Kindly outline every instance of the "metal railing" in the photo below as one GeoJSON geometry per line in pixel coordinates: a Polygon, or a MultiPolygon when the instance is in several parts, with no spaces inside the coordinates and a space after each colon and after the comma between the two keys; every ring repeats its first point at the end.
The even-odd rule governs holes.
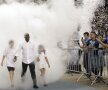
{"type": "Polygon", "coordinates": [[[106,84],[108,83],[105,82],[105,78],[106,80],[108,76],[108,50],[101,48],[97,49],[88,49],[84,50],[80,49],[63,49],[67,51],[67,61],[66,59],[67,71],[70,72],[76,72],[81,73],[81,75],[78,79],[77,81],[78,83],[80,79],[84,76],[85,76],[92,82],[91,85],[92,85],[97,82],[101,81],[106,84]]]}

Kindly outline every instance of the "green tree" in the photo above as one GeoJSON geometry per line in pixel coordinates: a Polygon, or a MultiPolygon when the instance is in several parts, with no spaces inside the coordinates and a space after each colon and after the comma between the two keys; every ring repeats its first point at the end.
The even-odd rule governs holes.
{"type": "MultiPolygon", "coordinates": [[[[106,1],[104,6],[100,6],[99,9],[98,7],[94,14],[94,17],[92,23],[91,21],[92,29],[92,30],[98,32],[98,34],[100,34],[104,35],[108,33],[108,5],[107,7],[108,3],[107,4],[106,1]]],[[[107,1],[108,1],[108,0],[105,0],[107,1]]]]}

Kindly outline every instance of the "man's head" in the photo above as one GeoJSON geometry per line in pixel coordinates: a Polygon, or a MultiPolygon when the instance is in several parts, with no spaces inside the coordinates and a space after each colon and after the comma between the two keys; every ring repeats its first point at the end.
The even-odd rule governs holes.
{"type": "Polygon", "coordinates": [[[24,36],[26,42],[29,42],[30,38],[29,32],[28,34],[27,32],[24,36]]]}
{"type": "Polygon", "coordinates": [[[89,38],[89,34],[90,33],[86,32],[82,35],[84,35],[84,38],[89,38]]]}
{"type": "Polygon", "coordinates": [[[95,32],[91,32],[90,34],[90,38],[94,40],[94,38],[95,40],[97,36],[95,32]]]}
{"type": "Polygon", "coordinates": [[[14,47],[14,42],[15,41],[11,40],[9,42],[9,47],[12,48],[14,47]]]}

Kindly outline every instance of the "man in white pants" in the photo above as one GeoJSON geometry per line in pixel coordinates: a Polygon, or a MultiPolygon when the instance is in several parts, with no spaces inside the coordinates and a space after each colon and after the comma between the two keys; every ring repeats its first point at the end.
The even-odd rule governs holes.
{"type": "Polygon", "coordinates": [[[30,41],[30,37],[29,33],[27,33],[24,35],[25,41],[23,44],[21,44],[18,51],[22,51],[22,58],[23,56],[22,65],[22,72],[21,76],[23,80],[23,76],[24,77],[28,67],[29,66],[30,71],[33,82],[33,88],[37,89],[38,88],[37,83],[35,69],[35,65],[34,61],[36,57],[34,56],[36,56],[35,53],[35,45],[31,42],[30,41]]]}

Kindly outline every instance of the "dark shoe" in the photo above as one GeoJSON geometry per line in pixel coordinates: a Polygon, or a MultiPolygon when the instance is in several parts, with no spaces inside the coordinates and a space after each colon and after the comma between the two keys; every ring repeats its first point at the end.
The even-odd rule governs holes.
{"type": "Polygon", "coordinates": [[[100,79],[102,78],[98,77],[97,76],[96,83],[98,83],[102,80],[100,79]]]}
{"type": "Polygon", "coordinates": [[[22,76],[21,79],[22,82],[24,83],[26,79],[25,80],[25,76],[22,76]]]}
{"type": "Polygon", "coordinates": [[[49,85],[45,84],[44,83],[44,87],[47,87],[49,85]]]}
{"type": "Polygon", "coordinates": [[[38,89],[39,87],[36,85],[33,86],[34,89],[38,89]]]}

